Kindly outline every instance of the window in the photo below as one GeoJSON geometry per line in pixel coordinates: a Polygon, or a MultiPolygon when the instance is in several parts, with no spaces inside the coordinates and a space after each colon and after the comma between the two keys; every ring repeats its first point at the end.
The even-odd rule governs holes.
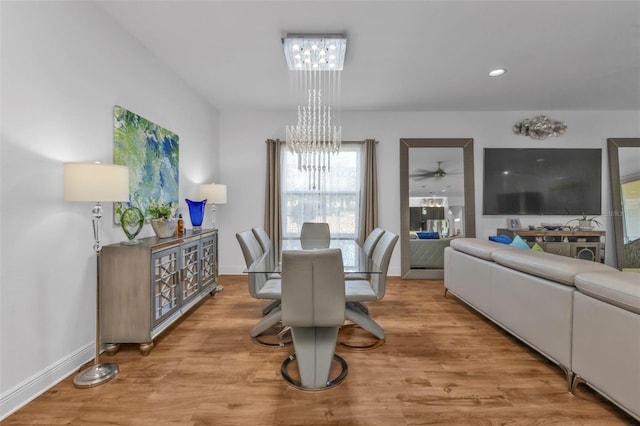
{"type": "Polygon", "coordinates": [[[357,239],[359,230],[362,183],[363,155],[363,143],[343,143],[339,152],[330,156],[330,171],[319,174],[319,181],[314,182],[313,173],[298,169],[298,156],[291,153],[283,147],[281,157],[282,229],[283,239],[298,238],[303,222],[325,222],[329,223],[332,238],[347,239],[357,239]],[[315,183],[318,189],[312,189],[315,183]]]}

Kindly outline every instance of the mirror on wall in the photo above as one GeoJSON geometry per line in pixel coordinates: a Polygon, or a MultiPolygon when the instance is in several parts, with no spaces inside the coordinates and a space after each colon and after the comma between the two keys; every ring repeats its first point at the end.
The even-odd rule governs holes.
{"type": "Polygon", "coordinates": [[[612,205],[612,212],[614,227],[614,240],[616,252],[617,269],[640,269],[640,138],[609,138],[608,143],[608,149],[611,183],[612,205]]]}
{"type": "Polygon", "coordinates": [[[444,250],[455,237],[475,237],[475,213],[473,157],[473,139],[401,139],[400,143],[401,267],[402,279],[441,279],[444,275],[444,250]]]}

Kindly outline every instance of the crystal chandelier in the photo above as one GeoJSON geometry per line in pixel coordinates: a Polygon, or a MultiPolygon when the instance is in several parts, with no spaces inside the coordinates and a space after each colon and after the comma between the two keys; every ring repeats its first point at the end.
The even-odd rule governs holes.
{"type": "Polygon", "coordinates": [[[298,169],[310,173],[309,185],[311,189],[319,189],[321,173],[330,171],[330,156],[340,151],[341,139],[341,125],[336,125],[332,113],[336,111],[340,82],[340,72],[343,68],[346,45],[346,38],[342,35],[288,35],[282,40],[289,70],[294,72],[294,78],[299,98],[297,109],[297,124],[286,126],[286,142],[289,152],[298,155],[298,169]]]}

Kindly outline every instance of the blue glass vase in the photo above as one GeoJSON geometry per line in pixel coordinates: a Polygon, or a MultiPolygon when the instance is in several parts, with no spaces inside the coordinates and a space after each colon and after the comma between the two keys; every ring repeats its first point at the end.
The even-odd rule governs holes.
{"type": "Polygon", "coordinates": [[[191,223],[194,231],[201,231],[205,212],[205,208],[207,200],[198,201],[194,201],[187,199],[185,199],[188,205],[191,223]]]}

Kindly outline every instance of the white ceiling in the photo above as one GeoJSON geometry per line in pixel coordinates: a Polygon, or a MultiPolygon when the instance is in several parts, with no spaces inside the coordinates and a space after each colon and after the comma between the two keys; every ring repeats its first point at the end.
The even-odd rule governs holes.
{"type": "Polygon", "coordinates": [[[245,108],[287,110],[294,107],[295,99],[282,49],[281,37],[288,33],[345,33],[348,39],[345,66],[341,77],[343,110],[371,111],[488,110],[640,110],[640,0],[568,1],[472,1],[215,1],[154,1],[130,0],[126,1],[98,1],[100,7],[220,111],[245,108]],[[509,70],[503,77],[487,77],[488,70],[500,66],[509,70]]]}

